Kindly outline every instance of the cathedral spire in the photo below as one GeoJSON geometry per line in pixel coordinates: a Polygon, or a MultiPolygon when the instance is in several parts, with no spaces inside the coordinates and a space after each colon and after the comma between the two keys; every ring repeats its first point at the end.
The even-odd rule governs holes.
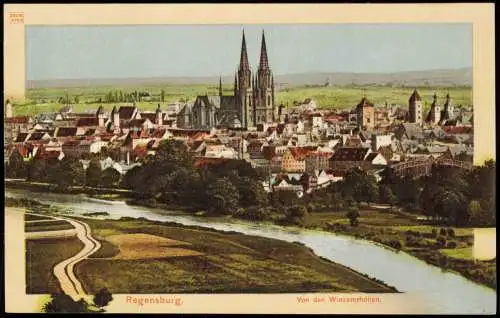
{"type": "Polygon", "coordinates": [[[240,69],[249,69],[248,55],[247,52],[246,42],[244,30],[243,29],[242,39],[242,43],[240,61],[240,66],[239,64],[240,69]]]}
{"type": "Polygon", "coordinates": [[[219,95],[221,96],[223,95],[222,84],[222,80],[220,75],[219,80],[219,95]]]}
{"type": "Polygon", "coordinates": [[[260,59],[259,68],[262,69],[268,69],[269,67],[267,52],[266,45],[264,30],[262,30],[262,37],[261,48],[260,59]]]}

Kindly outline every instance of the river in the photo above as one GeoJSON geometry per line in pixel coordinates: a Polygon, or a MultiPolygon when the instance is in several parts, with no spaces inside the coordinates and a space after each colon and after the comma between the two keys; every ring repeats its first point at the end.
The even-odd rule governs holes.
{"type": "Polygon", "coordinates": [[[422,312],[436,314],[496,314],[496,305],[497,293],[493,290],[470,281],[457,274],[444,271],[437,267],[428,264],[404,252],[396,252],[371,242],[331,233],[248,222],[225,218],[213,218],[199,217],[178,212],[135,206],[130,206],[121,201],[109,201],[90,198],[84,195],[72,195],[36,192],[18,189],[6,189],[5,195],[11,197],[22,197],[38,200],[44,203],[53,204],[70,210],[76,215],[89,212],[99,212],[104,211],[110,213],[106,218],[117,219],[124,216],[137,218],[141,217],[156,221],[168,221],[186,225],[195,225],[225,231],[234,231],[246,234],[283,240],[291,242],[300,242],[313,249],[316,254],[370,276],[381,280],[394,287],[399,291],[417,296],[421,296],[426,308],[422,308],[422,312]]]}

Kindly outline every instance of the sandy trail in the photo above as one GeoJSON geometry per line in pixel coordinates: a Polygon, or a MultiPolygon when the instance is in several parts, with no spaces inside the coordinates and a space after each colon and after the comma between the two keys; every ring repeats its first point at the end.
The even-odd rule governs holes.
{"type": "MultiPolygon", "coordinates": [[[[91,236],[91,232],[90,227],[86,223],[63,217],[52,217],[56,220],[65,220],[74,226],[74,229],[70,230],[29,233],[25,234],[27,239],[31,235],[40,236],[47,235],[51,237],[60,237],[66,235],[70,232],[78,238],[84,245],[83,249],[77,254],[61,262],[54,266],[53,271],[60,284],[62,291],[76,300],[83,298],[87,295],[81,283],[76,276],[74,270],[74,266],[78,263],[87,258],[101,247],[101,244],[91,236]]],[[[46,216],[41,214],[29,213],[29,214],[41,216],[46,216]]]]}

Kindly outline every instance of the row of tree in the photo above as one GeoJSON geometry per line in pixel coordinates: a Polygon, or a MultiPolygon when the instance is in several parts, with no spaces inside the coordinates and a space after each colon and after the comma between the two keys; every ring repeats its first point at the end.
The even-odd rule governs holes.
{"type": "Polygon", "coordinates": [[[73,186],[86,186],[95,187],[112,188],[120,186],[121,176],[117,170],[111,167],[104,170],[101,169],[101,165],[98,159],[94,158],[90,161],[88,168],[85,170],[82,163],[79,159],[70,156],[66,156],[61,160],[49,160],[36,158],[28,161],[25,161],[18,151],[14,151],[10,157],[6,169],[6,177],[11,178],[19,178],[37,182],[47,182],[57,185],[61,188],[69,188],[73,186]]]}
{"type": "Polygon", "coordinates": [[[214,214],[236,214],[245,218],[253,215],[257,218],[275,213],[279,214],[293,206],[305,206],[312,210],[324,209],[336,211],[350,208],[364,202],[369,204],[375,202],[399,206],[425,215],[439,223],[464,226],[471,225],[478,226],[495,224],[495,183],[496,165],[494,161],[489,161],[469,172],[457,169],[433,166],[430,176],[420,179],[400,178],[387,169],[381,181],[377,182],[373,176],[357,168],[348,171],[341,182],[334,183],[325,189],[308,194],[299,199],[295,193],[277,192],[266,193],[261,182],[264,178],[244,160],[230,160],[218,165],[210,165],[195,168],[194,159],[182,141],[166,140],[161,142],[155,155],[147,157],[142,165],[131,169],[121,181],[120,175],[115,169],[109,168],[102,171],[98,160],[92,159],[87,170],[84,170],[79,160],[67,157],[60,161],[52,162],[36,159],[26,164],[21,156],[13,154],[10,159],[7,170],[7,176],[13,178],[26,178],[33,181],[42,181],[54,183],[64,187],[78,185],[109,188],[120,186],[133,190],[136,200],[143,200],[191,206],[194,210],[201,209],[214,214]],[[248,211],[249,215],[242,214],[241,208],[248,211]]]}
{"type": "Polygon", "coordinates": [[[141,166],[134,167],[126,174],[123,185],[134,191],[137,199],[142,200],[154,199],[161,202],[188,205],[196,209],[202,209],[215,214],[230,214],[242,206],[267,205],[267,196],[256,172],[246,161],[242,160],[229,161],[218,166],[208,166],[197,169],[194,165],[194,159],[183,142],[172,140],[166,140],[161,143],[155,155],[147,158],[141,166]]]}

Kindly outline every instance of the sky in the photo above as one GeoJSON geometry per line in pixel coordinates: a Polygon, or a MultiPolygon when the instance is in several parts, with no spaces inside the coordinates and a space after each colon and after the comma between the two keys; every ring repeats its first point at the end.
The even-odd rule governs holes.
{"type": "Polygon", "coordinates": [[[403,71],[472,67],[472,24],[425,24],[330,24],[200,25],[89,26],[27,26],[26,33],[27,80],[98,78],[117,78],[179,76],[195,77],[232,75],[237,67],[240,54],[242,30],[245,30],[249,60],[253,71],[258,65],[262,30],[265,30],[267,48],[270,66],[275,74],[285,74],[309,72],[387,73],[403,71]]]}

